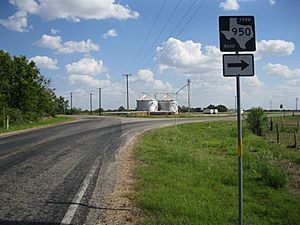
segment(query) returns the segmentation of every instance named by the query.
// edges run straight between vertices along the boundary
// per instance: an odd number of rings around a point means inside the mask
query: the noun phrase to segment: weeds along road
[[[101,202],[113,189],[116,178],[115,156],[119,148],[125,144],[128,138],[149,129],[167,125],[174,125],[175,119],[140,119],[97,117],[90,117],[86,116],[75,122],[10,135],[0,136],[0,224],[13,225],[45,224],[49,225],[60,224],[96,224],[104,210],[109,210]],[[198,119],[177,119],[177,123],[200,121],[234,119],[230,118],[213,117]]]

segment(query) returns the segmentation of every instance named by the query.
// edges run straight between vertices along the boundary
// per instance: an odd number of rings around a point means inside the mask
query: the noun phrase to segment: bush
[[[263,136],[265,133],[267,129],[267,118],[262,108],[258,107],[260,108],[252,108],[249,113],[246,120],[247,120],[247,124],[250,131],[255,134],[259,136]]]
[[[260,169],[261,177],[264,183],[269,186],[276,189],[284,187],[287,183],[288,179],[288,176],[286,172],[280,166],[273,163],[265,163],[267,162],[260,164],[259,169]]]

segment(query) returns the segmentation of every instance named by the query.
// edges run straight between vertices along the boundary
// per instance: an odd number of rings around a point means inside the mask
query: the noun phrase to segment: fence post
[[[296,130],[294,133],[294,143],[296,149],[297,147],[297,139]]]
[[[277,143],[279,143],[279,133],[278,124],[276,124],[276,128],[277,138]]]
[[[270,120],[270,131],[273,131],[273,122],[271,117]]]

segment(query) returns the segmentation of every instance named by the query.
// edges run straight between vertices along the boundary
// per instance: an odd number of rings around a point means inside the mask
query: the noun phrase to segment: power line
[[[193,14],[187,21],[184,25],[183,27],[177,35],[174,36],[180,36],[192,20],[196,15],[200,9],[204,5],[205,1],[206,0],[202,0],[202,1]],[[167,39],[169,39],[171,36],[177,29],[185,19],[188,14],[196,3],[197,1],[198,0],[194,0],[190,7],[188,9],[185,13],[183,17],[182,17],[180,21],[171,32]],[[153,58],[155,55],[155,53],[153,53],[151,57],[146,62],[141,65],[144,66],[151,62]],[[151,50],[151,49],[153,46],[153,44],[147,53],[147,56]]]
[[[206,0],[202,0],[202,1],[198,7],[195,11],[194,13],[185,24],[181,30],[177,35],[178,36],[180,36],[188,25],[196,15],[202,6],[204,5],[205,1]]]
[[[165,4],[167,0],[164,0],[164,1],[160,7],[160,8],[155,18],[155,19],[152,24],[142,44],[139,49],[137,54],[136,55],[134,59],[127,70],[128,71],[129,71],[136,61],[141,52],[141,51],[145,45],[146,42],[150,36],[155,24],[156,24],[157,21]]]
[[[168,19],[164,26],[161,30],[156,38],[153,42],[151,46],[144,57],[142,59],[140,62],[142,63],[147,57],[156,43],[159,39],[164,31],[171,20],[171,19],[179,6],[182,1],[183,0],[179,0],[176,5],[172,12],[168,18]],[[143,63],[142,65],[144,65]]]
[[[168,38],[168,40],[177,29],[178,28],[179,28],[181,24],[185,19],[188,14],[191,10],[197,1],[198,0],[194,0],[193,2],[183,16],[179,21],[171,32]]]

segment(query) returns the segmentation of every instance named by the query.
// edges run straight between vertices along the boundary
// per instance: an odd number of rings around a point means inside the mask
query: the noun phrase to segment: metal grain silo
[[[137,99],[137,111],[141,111],[154,112],[158,111],[158,101],[154,98],[151,96],[147,94],[146,94],[139,99]]]
[[[168,112],[177,114],[178,112],[178,101],[172,96],[168,94],[167,94],[161,98],[158,102],[158,105],[159,111]]]

